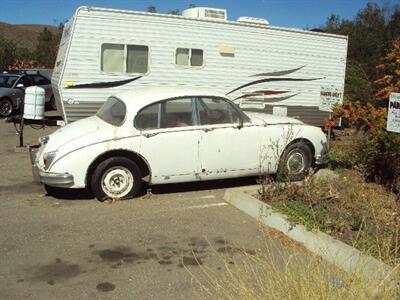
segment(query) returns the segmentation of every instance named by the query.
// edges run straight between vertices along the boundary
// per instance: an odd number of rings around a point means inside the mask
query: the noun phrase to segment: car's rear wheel
[[[4,99],[0,99],[0,117],[7,117],[11,115],[13,110],[13,108],[11,100],[7,98],[2,98]]]
[[[280,180],[299,181],[304,179],[308,174],[313,162],[312,152],[310,148],[306,143],[302,142],[298,142],[288,146],[283,153],[281,157],[278,169],[278,179]]]
[[[142,185],[141,172],[139,167],[130,159],[123,157],[112,157],[101,162],[96,168],[91,178],[90,186],[93,193],[98,200],[103,201],[108,199],[119,200],[135,197],[139,194]]]

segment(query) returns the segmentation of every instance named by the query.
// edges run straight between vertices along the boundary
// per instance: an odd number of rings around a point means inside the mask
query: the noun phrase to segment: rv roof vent
[[[263,25],[269,25],[269,23],[266,19],[251,17],[241,16],[243,17],[240,17],[236,20],[239,22],[254,24]]]
[[[227,13],[225,9],[208,8],[204,7],[194,7],[196,8],[191,8],[187,9],[182,12],[182,16],[191,18],[206,19],[210,19],[227,20]]]

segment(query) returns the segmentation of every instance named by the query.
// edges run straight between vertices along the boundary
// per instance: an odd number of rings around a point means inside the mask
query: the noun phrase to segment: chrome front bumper
[[[32,166],[32,171],[35,182],[45,184],[50,186],[59,187],[70,187],[74,184],[74,180],[72,175],[68,173],[61,173],[47,172],[43,171],[37,166],[35,161],[38,150],[40,146],[38,145],[32,145],[34,146],[29,146],[29,150],[30,158]]]

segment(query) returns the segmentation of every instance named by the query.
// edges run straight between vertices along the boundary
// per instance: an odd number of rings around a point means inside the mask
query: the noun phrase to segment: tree
[[[337,117],[342,117],[348,120],[350,124],[364,130],[365,134],[355,146],[357,149],[357,159],[356,166],[364,170],[369,178],[384,184],[398,193],[400,190],[400,134],[386,131],[387,113],[387,103],[390,93],[395,92],[400,92],[400,39],[393,42],[392,48],[384,57],[381,64],[376,67],[382,75],[375,82],[379,88],[376,93],[376,101],[367,104],[353,103],[346,103],[340,107],[335,107],[335,113]]]
[[[58,34],[54,34],[45,27],[38,37],[38,44],[35,53],[35,57],[39,64],[43,65],[45,67],[49,68],[53,68],[57,56],[58,48],[61,36],[62,30],[62,25],[61,23],[57,33]]]
[[[147,12],[152,13],[156,13],[157,11],[155,6],[153,5],[149,5],[147,8]]]
[[[379,6],[375,4],[369,3],[363,9],[359,11],[353,20],[346,20],[336,15],[332,15],[328,17],[326,23],[320,28],[325,32],[349,36],[346,76],[345,95],[346,99],[352,101],[357,101],[364,103],[373,102],[375,98],[376,87],[373,83],[381,74],[381,70],[376,68],[385,54],[386,50],[390,45],[394,39],[400,35],[400,11],[398,7]]]
[[[0,36],[0,69],[7,69],[9,65],[11,65],[15,62],[16,58],[16,49],[17,49],[16,45],[13,41],[9,40],[6,39]]]
[[[398,5],[397,8],[396,6],[388,24],[388,39],[389,41],[393,41],[400,38],[400,8]]]
[[[377,68],[382,73],[381,77],[376,80],[375,83],[379,88],[376,94],[378,100],[388,101],[390,94],[394,92],[400,93],[400,39],[394,41],[392,49],[389,51],[383,59],[381,64],[378,65]]]
[[[365,104],[369,102],[373,99],[374,95],[374,89],[372,83],[362,67],[357,61],[348,59],[346,67],[345,86],[345,97],[346,101],[355,102],[359,102]]]
[[[168,11],[167,14],[176,15],[180,15],[181,13],[182,12],[178,9],[173,9],[175,10]]]

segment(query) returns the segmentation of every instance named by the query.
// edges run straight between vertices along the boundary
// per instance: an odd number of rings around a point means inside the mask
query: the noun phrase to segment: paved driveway
[[[0,136],[2,140],[0,147],[0,229],[0,299],[193,299],[193,278],[199,278],[208,270],[222,273],[226,271],[225,264],[235,264],[235,257],[242,255],[254,255],[255,251],[275,242],[266,240],[257,222],[224,202],[222,197],[226,187],[254,184],[254,179],[234,180],[201,184],[172,185],[155,187],[150,194],[137,199],[107,204],[99,202],[79,193],[66,194],[60,199],[47,196],[42,188],[32,182],[31,172],[27,153],[14,153],[14,147],[18,140],[12,125],[5,124],[0,119]],[[34,143],[38,137],[54,129],[36,130],[28,128],[26,132],[26,143]]]

